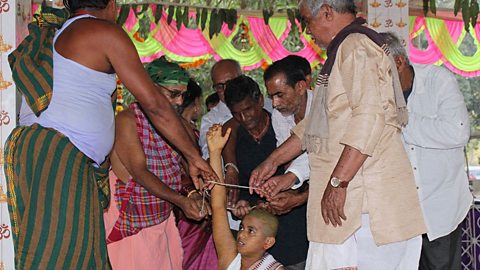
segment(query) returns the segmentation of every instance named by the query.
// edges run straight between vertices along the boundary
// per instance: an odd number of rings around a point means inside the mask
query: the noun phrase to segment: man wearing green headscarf
[[[156,130],[147,118],[139,104],[135,102],[130,105],[128,109],[121,112],[116,119],[116,133],[115,142],[111,157],[113,172],[110,173],[110,185],[113,190],[109,209],[104,215],[109,256],[113,269],[150,269],[153,265],[157,269],[182,269],[182,248],[179,234],[172,211],[173,206],[179,207],[189,219],[200,220],[204,218],[206,214],[202,209],[202,200],[196,200],[180,194],[182,169],[181,165],[182,157]],[[187,87],[189,76],[178,64],[172,63],[160,58],[146,65],[146,69],[153,81],[173,106],[181,106]]]
[[[153,61],[145,66],[146,70],[152,79],[160,88],[162,92],[170,102],[176,109],[183,103],[183,98],[186,91],[189,78],[188,73],[184,70],[176,63],[169,62],[163,57]]]

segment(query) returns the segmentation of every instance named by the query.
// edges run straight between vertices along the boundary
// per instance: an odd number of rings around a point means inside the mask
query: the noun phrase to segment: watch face
[[[331,185],[334,187],[338,187],[340,184],[340,180],[338,178],[334,177],[332,177],[330,183],[331,181]]]

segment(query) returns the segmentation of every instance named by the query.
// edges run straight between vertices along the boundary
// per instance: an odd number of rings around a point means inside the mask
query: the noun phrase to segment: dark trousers
[[[448,235],[439,238],[432,241],[429,241],[426,233],[422,237],[422,248],[419,266],[419,270],[457,270],[461,269],[461,223],[455,230]]]

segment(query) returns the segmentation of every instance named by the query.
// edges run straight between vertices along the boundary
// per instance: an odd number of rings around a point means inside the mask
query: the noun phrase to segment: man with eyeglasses
[[[157,84],[162,90],[162,92],[176,111],[178,112],[179,108],[182,104],[185,97],[186,91],[185,89],[178,89],[174,87],[176,86],[165,86],[158,84]]]
[[[243,73],[239,64],[236,60],[230,59],[223,59],[214,64],[211,70],[211,77],[213,84],[213,88],[218,95],[220,102],[202,117],[199,142],[200,146],[202,150],[203,158],[208,159],[208,150],[206,142],[206,133],[213,124],[223,124],[231,118],[233,117],[225,103],[224,93],[226,84],[226,82],[239,76]]]
[[[174,206],[180,208],[187,218],[198,221],[204,218],[209,210],[202,210],[202,197],[180,194],[183,156],[153,127],[149,118],[145,115],[144,110],[138,103],[134,102],[116,117],[116,134],[114,147],[111,154],[112,168],[113,172],[110,176],[110,185],[112,192],[109,209],[104,213],[104,217],[110,263],[114,269],[150,269],[152,264],[159,269],[181,269],[183,253],[179,232],[175,222],[175,217],[172,212]],[[146,65],[145,69],[156,86],[158,91],[162,93],[172,106],[181,106],[190,76],[179,65],[160,58]]]
[[[202,117],[201,123],[199,143],[202,153],[204,159],[209,159],[208,150],[206,142],[206,133],[212,125],[218,123],[222,125],[232,118],[232,115],[227,107],[225,103],[224,93],[227,81],[234,79],[243,74],[241,67],[238,61],[231,59],[222,59],[213,65],[211,69],[211,76],[213,87],[219,98],[220,102]],[[265,103],[264,108],[271,113],[273,109],[270,99],[265,99]],[[230,124],[234,125],[237,123],[232,123]]]
[[[199,142],[202,152],[203,158],[208,160],[209,156],[206,140],[206,134],[210,127],[217,123],[222,125],[232,118],[232,115],[225,103],[225,99],[224,95],[226,82],[235,78],[243,74],[240,65],[236,60],[230,59],[223,59],[213,65],[210,72],[213,85],[213,87],[219,98],[218,104],[202,117],[201,124]],[[238,184],[238,170],[236,167],[235,162],[227,161],[226,164],[230,164],[226,167],[226,171],[229,175],[225,177],[226,183],[234,184]],[[233,200],[235,200],[237,193],[230,189],[228,191],[228,200],[230,206]],[[237,231],[238,229],[239,222],[232,220],[230,216],[229,217],[230,227]],[[230,121],[229,127],[234,128],[233,124],[237,124],[236,121]]]

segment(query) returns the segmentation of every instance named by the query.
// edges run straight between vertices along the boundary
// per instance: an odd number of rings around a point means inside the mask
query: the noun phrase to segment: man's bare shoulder
[[[118,25],[112,22],[106,20],[91,18],[83,19],[77,21],[72,27],[72,31],[80,32],[84,38],[93,37],[104,39],[110,39],[114,38],[116,39],[127,36],[123,29]]]

